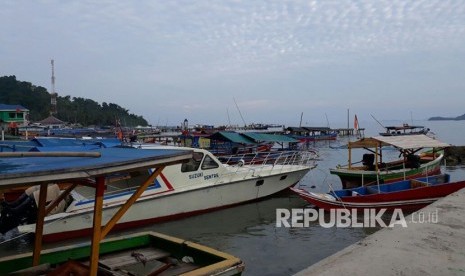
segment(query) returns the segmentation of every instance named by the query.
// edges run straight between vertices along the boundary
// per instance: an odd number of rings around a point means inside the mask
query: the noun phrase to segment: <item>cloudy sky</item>
[[[145,118],[154,125],[179,125],[186,117],[191,124],[199,123],[210,124],[276,123],[298,125],[303,111],[303,122],[309,125],[326,125],[327,119],[334,126],[346,120],[348,109],[361,120],[372,120],[371,114],[380,120],[393,119],[403,120],[422,119],[432,116],[457,116],[465,113],[465,0],[361,0],[269,1],[249,0],[221,1],[213,0],[177,1],[52,1],[4,0],[0,5],[0,76],[15,75],[17,79],[45,87],[50,91],[51,59],[55,60],[56,91],[62,96],[90,98],[98,102],[116,103]]]

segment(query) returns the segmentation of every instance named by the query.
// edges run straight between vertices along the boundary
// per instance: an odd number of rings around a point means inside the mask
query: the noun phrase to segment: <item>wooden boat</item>
[[[89,272],[83,275],[97,275],[100,249],[100,243],[130,208],[143,192],[163,170],[166,166],[184,162],[193,156],[191,151],[181,150],[163,149],[148,151],[133,149],[111,148],[102,148],[97,150],[82,152],[6,152],[0,153],[0,189],[7,189],[22,186],[34,186],[38,185],[40,193],[37,204],[34,247],[32,258],[32,266],[40,265],[45,216],[65,199],[77,185],[87,185],[93,189],[95,203],[88,215],[93,215],[93,220],[91,233],[90,262]],[[143,169],[149,169],[154,168],[151,173],[135,190],[130,197],[121,202],[117,211],[109,218],[105,218],[106,223],[102,224],[102,215],[104,191],[108,183],[106,177],[120,173],[133,172]],[[69,187],[49,203],[47,203],[48,183],[72,183]],[[4,209],[1,214],[2,228],[9,222],[20,219],[16,216],[12,216]]]
[[[348,143],[349,160],[349,164],[345,166],[339,166],[330,170],[331,174],[338,175],[341,180],[343,189],[346,189],[361,186],[388,183],[408,179],[438,174],[440,173],[441,160],[443,159],[443,153],[442,149],[450,145],[423,135],[409,135],[407,136],[379,136],[370,138],[366,138],[356,141]],[[389,162],[384,162],[382,148],[390,145],[400,152],[401,159]],[[352,164],[352,149],[363,148],[371,152],[363,155],[363,160]],[[425,149],[433,149],[431,151],[418,153]],[[362,166],[353,166],[357,163],[362,163]]]
[[[436,175],[436,176],[414,179],[410,179],[388,184],[370,186],[366,186],[350,189],[332,191],[326,194],[309,192],[305,190],[296,188],[291,188],[292,191],[298,194],[301,198],[314,205],[325,210],[338,209],[383,209],[392,210],[398,208],[405,210],[416,210],[424,207],[439,199],[459,190],[465,187],[465,181],[449,182],[449,175]]]
[[[337,140],[337,131],[333,130],[328,127],[288,127],[286,129],[289,136],[297,140],[301,143],[305,144],[311,142],[329,140]]]
[[[282,153],[284,158],[277,158],[275,162],[271,164],[249,165],[245,164],[232,166],[221,163],[215,156],[206,150],[186,148],[142,145],[140,151],[151,151],[148,149],[181,150],[193,150],[193,157],[187,162],[166,167],[147,188],[133,205],[119,221],[114,229],[124,229],[158,222],[186,217],[260,199],[284,190],[298,182],[314,166],[312,161],[305,158],[302,152],[295,152],[290,157],[289,152]],[[44,241],[53,241],[88,235],[92,229],[95,200],[87,196],[89,188],[85,186],[79,186],[71,193],[72,201],[64,212],[45,217]],[[140,182],[140,178],[145,179],[154,172],[150,170],[139,170],[130,173],[107,176],[106,180],[109,184],[103,198],[103,222],[107,221],[115,214],[119,207],[131,197]],[[18,226],[20,232],[34,232],[35,224],[27,224]],[[44,147],[39,150],[46,151],[56,149]]]
[[[417,126],[406,124],[401,125],[403,126],[389,126],[385,127],[386,131],[384,132],[379,133],[379,135],[384,136],[392,136],[411,135],[422,135],[422,134],[426,135],[429,131],[430,129],[423,126]]]
[[[243,262],[238,258],[223,252],[192,242],[154,232],[144,232],[103,240],[100,244],[100,255],[98,265],[98,275],[224,275],[240,275],[244,268]],[[2,275],[13,273],[17,275],[71,275],[70,272],[75,272],[72,275],[89,275],[89,268],[88,264],[90,248],[90,243],[75,244],[42,251],[40,264],[31,268],[32,258],[32,253],[21,254],[0,258],[0,271]]]

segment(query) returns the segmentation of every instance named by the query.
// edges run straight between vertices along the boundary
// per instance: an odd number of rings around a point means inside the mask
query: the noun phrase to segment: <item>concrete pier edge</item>
[[[462,189],[410,215],[405,217],[407,224],[406,228],[397,225],[393,228],[385,228],[342,250],[295,274],[299,276],[310,275],[465,275],[465,189]],[[426,215],[430,214],[437,211],[438,223],[419,223],[415,217],[421,212]]]

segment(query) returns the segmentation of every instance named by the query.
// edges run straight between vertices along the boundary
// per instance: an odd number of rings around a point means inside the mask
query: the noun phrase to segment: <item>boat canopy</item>
[[[139,169],[156,167],[162,164],[177,162],[188,159],[192,155],[192,151],[184,150],[167,149],[151,150],[143,150],[127,148],[111,148],[89,149],[88,152],[78,151],[70,152],[71,147],[63,147],[66,153],[49,150],[33,153],[16,152],[11,153],[5,152],[0,154],[0,188],[9,188],[17,186],[31,186],[46,182],[50,182],[76,179],[96,176],[124,171],[129,171]],[[35,154],[36,157],[25,157],[29,154]],[[90,153],[88,157],[83,157],[86,153]],[[18,156],[11,156],[16,153]]]
[[[354,142],[349,142],[349,148],[372,148],[386,146],[393,146],[399,149],[405,150],[409,149],[430,148],[443,148],[448,147],[451,145],[429,137],[425,135],[407,135],[405,136],[378,136],[369,138],[365,138]]]
[[[285,135],[273,134],[246,132],[248,133],[242,133],[240,134],[255,141],[256,142],[275,142],[280,143],[284,142],[295,143],[299,142],[299,141],[291,137]]]
[[[222,132],[217,132],[207,137],[208,138],[214,140],[216,140],[228,142],[243,144],[256,144],[254,141],[249,138],[243,136],[239,133],[226,131],[220,131]]]

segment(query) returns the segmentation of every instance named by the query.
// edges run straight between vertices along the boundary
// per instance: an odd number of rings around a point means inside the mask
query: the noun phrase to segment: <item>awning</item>
[[[255,141],[256,142],[280,142],[278,143],[287,142],[292,143],[299,142],[299,141],[291,137],[284,135],[275,134],[257,133],[249,132],[245,132],[240,134]]]
[[[225,131],[221,132],[217,132],[207,137],[208,138],[214,140],[224,141],[229,142],[244,144],[256,144],[254,141],[235,132],[230,132]]]
[[[442,142],[424,135],[401,135],[399,136],[377,136],[372,138],[374,139],[393,146],[400,149],[408,149],[429,148],[442,148],[449,147],[450,144]]]
[[[431,148],[443,148],[448,147],[451,145],[429,137],[425,135],[400,135],[398,136],[379,136],[361,139],[353,142],[349,142],[349,148],[372,148],[386,146],[393,146],[400,149],[408,149]]]

